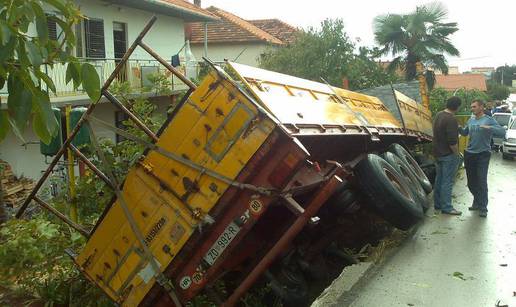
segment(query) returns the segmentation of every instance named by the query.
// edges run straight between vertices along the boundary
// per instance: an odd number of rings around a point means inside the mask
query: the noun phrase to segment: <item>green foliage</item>
[[[487,101],[489,97],[486,93],[478,90],[470,90],[462,89],[458,90],[454,93],[446,90],[442,88],[436,88],[431,91],[429,96],[430,98],[430,109],[433,116],[438,112],[444,110],[446,106],[446,100],[454,95],[460,97],[462,101],[461,105],[458,111],[460,113],[470,113],[470,105],[474,99],[482,99]]]
[[[48,144],[53,136],[57,133],[58,125],[56,118],[52,115],[48,91],[56,93],[55,83],[42,71],[44,65],[52,66],[57,63],[72,63],[67,68],[67,82],[73,79],[76,89],[81,83],[86,92],[93,101],[99,98],[100,84],[98,74],[90,64],[85,63],[81,64],[71,55],[76,39],[72,28],[83,18],[77,7],[70,0],[0,0],[0,88],[7,82],[8,95],[7,110],[0,117],[0,142],[4,138],[10,128],[21,140],[24,131],[28,125],[29,121],[33,121],[33,129],[37,136],[44,142]],[[49,20],[56,22],[62,31],[57,40],[49,39],[47,24]],[[53,12],[52,16],[47,16],[43,7]],[[35,31],[29,31],[30,25],[35,25]],[[81,75],[76,75],[80,67]]]
[[[506,65],[498,67],[497,67],[492,77],[495,82],[501,84],[503,79],[503,85],[508,86],[512,86],[512,80],[516,80],[516,65]]]
[[[491,80],[487,81],[487,93],[491,100],[505,100],[510,94],[510,90],[508,86],[502,85]]]
[[[383,47],[382,52],[385,56],[389,54],[395,57],[389,66],[389,70],[393,71],[398,68],[402,69],[405,73],[406,79],[411,80],[415,78],[417,73],[416,68],[416,63],[420,62],[428,67],[436,68],[446,74],[448,70],[447,60],[444,56],[446,54],[454,56],[458,56],[459,52],[451,42],[449,36],[459,30],[456,22],[444,22],[447,16],[447,11],[441,3],[437,2],[431,2],[429,4],[417,7],[416,10],[408,14],[389,14],[377,16],[373,23],[376,42]]]
[[[376,56],[374,51],[364,47],[360,48],[359,53],[355,54],[355,45],[345,33],[343,21],[339,19],[335,20],[328,19],[322,22],[320,29],[312,28],[305,32],[300,32],[295,42],[282,48],[269,49],[260,59],[260,67],[271,70],[320,82],[322,77],[332,85],[341,87],[343,78],[348,78],[351,89],[360,89],[372,86],[387,84],[395,80],[395,76],[386,72],[375,62]]]
[[[74,266],[70,258],[63,254],[66,247],[76,251],[85,243],[85,239],[49,213],[43,211],[29,220],[10,220],[0,231],[0,285],[21,294],[25,298],[33,298],[32,301],[50,306],[54,305],[71,306],[112,306],[108,298],[82,276]],[[105,208],[113,198],[114,192],[102,181],[91,172],[76,182],[76,197],[75,201],[78,205],[78,218],[80,223],[86,226],[93,227]],[[165,119],[162,115],[156,115],[156,106],[150,103],[142,93],[131,93],[128,83],[115,83],[111,89],[115,96],[153,131],[157,131]],[[109,166],[120,180],[124,178],[130,168],[138,159],[145,148],[128,140],[115,144],[110,140],[104,139],[98,142],[108,161]],[[69,189],[65,188],[66,183],[62,181],[59,195],[50,201],[51,205],[64,214],[69,214],[70,204]],[[124,123],[128,131],[141,137],[147,137],[129,120]],[[89,154],[88,158],[101,170],[106,172],[106,167],[95,154]],[[155,91],[164,85],[159,82],[150,89]],[[92,153],[93,149],[83,151]],[[163,80],[160,76],[157,80]]]
[[[162,74],[164,73],[155,73],[148,76],[147,79],[151,82],[151,86],[144,89],[146,91],[154,92],[155,95],[170,95],[172,92],[171,88],[172,84],[171,77],[170,73]]]
[[[110,302],[97,290],[91,287],[75,268],[72,261],[62,252],[66,248],[76,248],[85,242],[83,237],[55,219],[50,218],[41,213],[29,220],[22,220],[14,219],[5,223],[0,230],[0,286],[13,290],[26,299],[30,299],[27,303],[41,303],[47,306],[60,305],[65,306],[111,306]]]

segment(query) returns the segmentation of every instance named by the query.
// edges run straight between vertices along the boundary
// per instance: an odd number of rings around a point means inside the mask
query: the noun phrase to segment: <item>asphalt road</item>
[[[429,210],[425,221],[376,271],[360,288],[353,291],[354,300],[349,306],[357,307],[384,306],[400,306],[473,307],[516,306],[516,160],[510,161],[502,160],[500,153],[493,153],[491,160],[488,178],[489,188],[489,213],[487,218],[479,218],[475,212],[469,212],[467,208],[472,202],[472,197],[467,188],[464,170],[462,169],[453,191],[454,205],[457,209],[463,211],[463,215],[458,217],[439,214]],[[350,298],[343,298],[341,306],[346,305]]]

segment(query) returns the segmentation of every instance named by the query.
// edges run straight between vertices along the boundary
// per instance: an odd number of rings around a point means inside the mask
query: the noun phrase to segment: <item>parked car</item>
[[[503,159],[511,159],[516,156],[516,120],[512,120],[511,126],[509,128],[506,133],[506,135],[504,139],[502,149],[502,153]]]
[[[511,113],[494,113],[492,117],[502,126],[506,129],[508,127],[511,121],[511,117],[512,117]],[[493,145],[494,149],[498,149],[502,146],[503,140],[503,138],[499,137],[493,137]]]

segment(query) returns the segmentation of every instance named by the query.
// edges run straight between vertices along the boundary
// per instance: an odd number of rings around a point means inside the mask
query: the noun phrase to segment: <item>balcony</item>
[[[153,75],[159,73],[163,74],[170,78],[172,91],[177,92],[187,89],[187,86],[174,76],[163,66],[157,60],[143,59],[129,59],[117,77],[117,80],[121,82],[128,81],[133,92],[144,92],[152,83],[148,78]],[[73,82],[66,83],[66,70],[67,64],[56,63],[53,67],[46,65],[42,69],[54,82],[56,89],[56,93],[50,92],[50,97],[53,102],[65,101],[88,100],[87,96],[81,87],[74,89]],[[80,59],[93,65],[97,71],[100,78],[101,85],[105,82],[115,68],[118,62],[116,59]],[[6,84],[0,91],[0,96],[8,96]],[[197,65],[190,74],[189,78],[194,78],[197,74]],[[176,69],[184,73],[185,67],[181,66]]]

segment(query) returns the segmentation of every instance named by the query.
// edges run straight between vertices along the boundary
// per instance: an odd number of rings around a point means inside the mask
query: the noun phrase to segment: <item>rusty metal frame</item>
[[[95,167],[71,142],[85,122],[87,117],[91,115],[96,106],[103,96],[115,106],[128,115],[131,120],[155,142],[157,140],[157,136],[140,120],[129,110],[122,105],[108,90],[110,86],[133,52],[139,46],[145,50],[152,56],[162,64],[189,87],[188,94],[197,88],[197,86],[164,60],[148,46],[142,40],[157,20],[157,16],[153,16],[148,22],[124,55],[104,84],[101,89],[101,95],[97,100],[90,104],[86,112],[79,120],[77,124],[65,141],[51,162],[49,166],[37,183],[16,214],[16,218],[21,218],[29,205],[33,199],[40,205],[42,204],[40,199],[36,199],[36,194],[55,167],[68,148],[72,150],[90,169],[112,188],[116,186],[110,181],[108,177]],[[70,220],[59,217],[62,221],[75,228]],[[42,207],[49,209],[47,205]]]
[[[104,97],[112,104],[126,114],[135,124],[142,131],[155,143],[159,139],[140,119],[129,110],[115,97],[108,90],[110,86],[136,48],[139,46],[146,51],[189,87],[186,95],[190,95],[196,88],[196,85],[168,63],[142,41],[145,36],[157,20],[157,16],[153,16],[147,23],[135,40],[128,49],[100,90],[101,95],[98,99],[90,104],[85,113],[79,120],[77,124],[68,136],[42,176],[37,183],[16,214],[16,218],[21,218],[33,199],[39,205],[84,236],[88,238],[91,233],[82,226],[76,223],[66,216],[41,199],[36,195],[43,184],[66,151],[70,150],[81,160],[99,177],[110,187],[114,190],[116,195],[119,200],[122,207],[131,227],[144,251],[145,256],[148,260],[156,273],[156,281],[170,296],[177,306],[181,306],[171,282],[164,276],[147,246],[143,240],[143,236],[127,207],[121,191],[121,185],[108,165],[103,153],[100,149],[92,129],[89,125],[90,120],[90,116],[98,103]],[[106,169],[108,173],[106,175],[101,171],[83,154],[71,143],[83,125],[87,125],[95,149]],[[158,133],[164,129],[164,124]]]
[[[294,213],[297,217],[295,220],[274,245],[262,258],[222,305],[225,307],[231,307],[236,305],[240,299],[251,287],[257,280],[287,247],[290,242],[296,237],[324,203],[330,197],[331,193],[342,180],[334,175],[339,172],[341,168],[337,167],[332,173],[332,175],[322,186],[304,208],[293,199],[287,196],[283,198],[285,206],[292,210],[293,207],[297,208]]]

